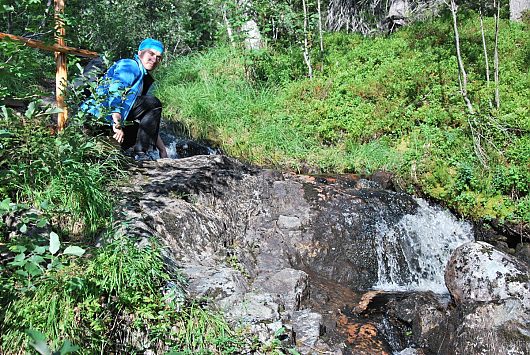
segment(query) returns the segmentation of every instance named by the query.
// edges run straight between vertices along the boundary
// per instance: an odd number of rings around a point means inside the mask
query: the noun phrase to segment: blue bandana
[[[164,50],[164,48],[163,44],[159,41],[151,38],[147,38],[142,41],[140,45],[138,50],[141,51],[147,49],[152,49],[157,51],[163,54]]]

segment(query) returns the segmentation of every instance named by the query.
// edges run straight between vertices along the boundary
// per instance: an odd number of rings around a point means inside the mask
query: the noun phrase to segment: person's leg
[[[136,100],[127,118],[127,121],[134,121],[138,122],[138,131],[134,148],[135,152],[146,152],[156,147],[158,136],[161,117],[162,107],[161,103],[155,96],[139,96]]]
[[[124,151],[136,145],[137,138],[139,127],[139,123],[135,121],[131,121],[133,122],[127,122],[123,126],[124,135],[124,139],[121,145],[122,150]]]

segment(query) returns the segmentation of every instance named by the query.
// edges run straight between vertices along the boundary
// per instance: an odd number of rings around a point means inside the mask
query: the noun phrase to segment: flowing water
[[[416,199],[419,207],[416,213],[403,216],[397,223],[390,225],[383,221],[378,223],[376,227],[376,237],[378,268],[378,282],[374,285],[374,289],[389,291],[431,291],[442,294],[448,293],[444,280],[445,267],[452,253],[458,246],[474,240],[472,226],[467,222],[459,221],[449,212],[438,207],[430,206],[425,200]]]

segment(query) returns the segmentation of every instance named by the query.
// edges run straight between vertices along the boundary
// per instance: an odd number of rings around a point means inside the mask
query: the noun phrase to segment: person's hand
[[[117,142],[121,144],[124,140],[124,133],[122,128],[118,126],[117,128],[116,125],[113,125],[112,128],[114,133],[113,137]]]
[[[124,138],[124,133],[122,127],[122,118],[120,113],[116,112],[112,114],[113,123],[112,129],[114,133],[113,137],[117,142],[121,144],[123,142]]]

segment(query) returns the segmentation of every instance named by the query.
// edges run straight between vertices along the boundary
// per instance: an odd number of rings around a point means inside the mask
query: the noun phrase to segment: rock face
[[[511,256],[503,253],[495,249],[490,245],[483,242],[474,242],[463,245],[455,251],[448,264],[446,271],[446,283],[449,290],[458,307],[457,326],[455,332],[459,335],[450,340],[449,344],[458,354],[482,353],[486,352],[490,354],[530,354],[530,274],[527,265]]]
[[[400,296],[390,305],[393,329],[414,330],[414,341],[404,338],[387,344],[371,335],[385,334],[385,329],[373,324],[353,323],[344,318],[346,342],[337,328],[337,320],[346,304],[352,309],[357,308],[355,290],[369,290],[377,283],[379,271],[376,236],[382,225],[395,228],[405,216],[414,216],[420,207],[409,195],[379,189],[376,184],[356,177],[340,178],[307,177],[251,168],[237,161],[221,155],[191,157],[177,160],[164,159],[154,162],[143,162],[135,169],[133,180],[124,188],[124,213],[130,221],[127,232],[143,236],[156,234],[167,247],[167,263],[187,275],[191,295],[206,298],[224,310],[229,320],[252,331],[263,341],[268,341],[283,333],[282,340],[289,346],[296,346],[302,354],[331,354],[352,353],[383,353],[391,348],[395,352],[416,347],[435,352],[450,344],[466,350],[470,340],[462,341],[450,325],[456,316],[433,296],[410,298]],[[513,303],[519,288],[514,288],[518,279],[507,282],[503,292],[498,292],[494,298],[523,311],[523,305]],[[466,300],[475,281],[459,286],[450,286],[459,301]],[[500,309],[488,305],[477,317],[496,317]],[[465,264],[454,261],[455,273]],[[486,296],[473,293],[478,301]],[[456,280],[451,279],[450,285],[461,285]],[[462,322],[461,331],[470,323]],[[366,344],[378,344],[376,349]],[[506,268],[505,276],[513,269]]]
[[[410,196],[374,188],[377,184],[353,178],[343,182],[333,179],[298,176],[267,170],[253,169],[225,156],[197,156],[176,160],[165,159],[154,162],[144,162],[136,169],[134,181],[124,189],[129,197],[125,203],[128,216],[138,222],[132,224],[142,236],[149,230],[158,235],[168,247],[167,259],[189,278],[189,292],[195,296],[206,297],[217,304],[235,324],[250,326],[262,340],[270,339],[281,326],[287,330],[289,341],[298,343],[303,354],[315,348],[332,353],[340,352],[342,345],[326,345],[323,340],[333,330],[324,326],[321,315],[307,308],[311,292],[309,272],[333,282],[339,282],[352,289],[368,289],[376,283],[378,278],[377,257],[373,236],[381,220],[389,224],[405,215],[416,212],[417,204]]]
[[[519,300],[525,308],[530,309],[530,276],[527,266],[513,257],[497,250],[492,246],[484,242],[472,242],[459,247],[453,254],[446,269],[445,277],[447,286],[455,301],[459,304],[466,304],[478,302],[501,302],[511,298]]]

